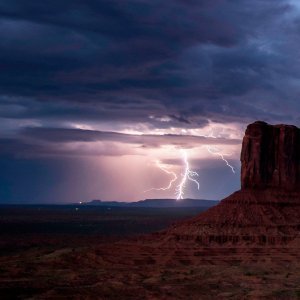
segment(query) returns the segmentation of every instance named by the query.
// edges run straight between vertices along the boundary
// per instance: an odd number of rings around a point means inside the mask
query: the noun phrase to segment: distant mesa
[[[248,125],[243,139],[241,155],[241,189],[223,200],[217,205],[211,208],[192,219],[176,224],[165,232],[167,240],[185,240],[195,241],[201,245],[271,245],[275,246],[290,244],[297,248],[300,244],[299,238],[300,228],[300,129],[290,125],[270,125],[264,122],[258,121]]]
[[[83,203],[83,205],[96,206],[103,206],[126,207],[130,207],[151,208],[170,208],[175,207],[173,208],[180,207],[198,207],[209,208],[219,203],[219,201],[215,200],[193,199],[183,199],[179,201],[172,199],[146,199],[141,201],[133,202],[127,202],[109,201],[93,200],[89,202]]]
[[[126,202],[110,201],[104,201],[96,199],[94,200],[92,200],[88,202],[83,202],[82,205],[93,206],[126,206],[127,204]]]
[[[95,199],[97,200],[92,200],[88,202],[84,202],[81,204],[95,205],[102,205],[103,201],[102,203],[102,200]]]
[[[159,207],[190,207],[205,207],[205,208],[214,206],[220,202],[215,200],[194,199],[183,199],[179,200],[173,199],[147,199],[136,202],[135,202],[128,204],[132,207],[154,207],[152,208]]]

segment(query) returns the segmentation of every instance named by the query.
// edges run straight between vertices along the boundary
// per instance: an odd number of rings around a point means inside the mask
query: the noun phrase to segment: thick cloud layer
[[[196,148],[208,143],[221,145],[225,149],[239,143],[246,123],[259,119],[273,123],[284,122],[300,125],[299,110],[300,40],[299,36],[300,8],[296,0],[238,0],[168,1],[144,0],[104,1],[87,0],[65,1],[1,0],[0,5],[0,126],[0,154],[3,159],[9,157],[11,169],[17,169],[17,159],[31,159],[33,167],[40,158],[60,160],[83,156],[116,157],[127,155],[146,156],[168,146],[194,149],[193,159],[197,159]],[[214,177],[214,172],[220,174],[220,163],[215,159],[206,175]],[[17,200],[7,188],[0,201]],[[238,161],[238,147],[230,149],[233,161]],[[217,197],[231,190],[224,187]],[[74,165],[82,165],[83,161],[79,157]],[[108,170],[101,165],[100,176]],[[102,193],[109,199],[109,188]],[[30,163],[23,165],[30,173]],[[203,137],[213,134],[219,139]],[[238,175],[233,180],[238,187]],[[94,188],[96,198],[100,191]],[[32,197],[32,191],[23,195]],[[119,192],[119,199],[126,192]],[[7,182],[3,173],[0,178]],[[128,193],[127,199],[135,195]],[[208,178],[205,182],[214,182]]]

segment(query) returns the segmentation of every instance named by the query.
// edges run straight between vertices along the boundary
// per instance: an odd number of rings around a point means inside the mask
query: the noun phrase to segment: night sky
[[[300,0],[176,0],[168,1],[146,0],[57,0],[45,1],[0,0],[0,203],[57,203],[87,201],[94,199],[134,201],[147,198],[174,198],[175,186],[166,191],[145,190],[167,186],[171,177],[156,166],[156,159],[168,170],[174,172],[180,177],[183,171],[181,148],[186,151],[192,169],[198,172],[199,190],[193,182],[187,183],[184,197],[220,199],[239,188],[241,139],[247,124],[256,120],[262,120],[272,123],[287,123],[300,126]],[[234,174],[221,158],[221,153],[235,169]]]

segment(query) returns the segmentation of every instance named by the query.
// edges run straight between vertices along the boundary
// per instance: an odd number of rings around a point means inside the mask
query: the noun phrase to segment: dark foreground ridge
[[[300,193],[299,189],[300,151],[300,131],[297,127],[288,125],[272,125],[258,121],[248,126],[243,139],[241,155],[241,189],[223,200],[216,206],[190,220],[175,225],[167,231],[168,240],[194,240],[200,244],[208,246],[217,245],[292,245],[297,248],[299,244],[300,220]]]

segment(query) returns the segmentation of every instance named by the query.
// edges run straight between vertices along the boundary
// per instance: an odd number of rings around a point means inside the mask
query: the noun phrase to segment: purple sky
[[[158,1],[154,0],[118,0],[100,1],[90,0],[38,1],[2,0],[0,6],[0,203],[63,202],[76,202],[94,199],[132,201],[147,198],[175,197],[175,187],[179,182],[184,169],[180,148],[186,150],[192,170],[198,171],[199,191],[192,181],[186,185],[184,197],[220,199],[239,188],[239,157],[243,133],[247,124],[256,120],[262,120],[272,123],[289,123],[299,126],[300,92],[300,6],[297,0],[205,0],[201,1],[191,0]],[[168,170],[177,174],[179,179],[169,191],[144,191],[154,187],[166,187],[172,177],[156,167],[157,159]],[[235,175],[221,158],[220,153],[236,169]]]

